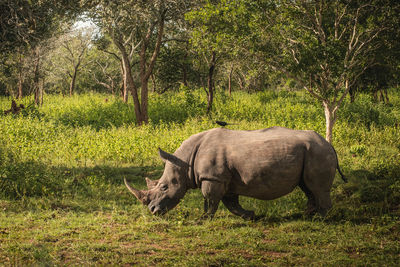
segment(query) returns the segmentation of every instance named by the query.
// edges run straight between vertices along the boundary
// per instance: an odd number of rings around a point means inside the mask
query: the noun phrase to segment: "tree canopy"
[[[34,46],[43,41],[43,39],[49,38],[61,23],[73,19],[79,12],[79,0],[72,1],[64,0],[60,1],[52,0],[2,0],[0,3],[0,13],[2,14],[0,18],[0,53],[11,52],[23,47],[30,46]]]

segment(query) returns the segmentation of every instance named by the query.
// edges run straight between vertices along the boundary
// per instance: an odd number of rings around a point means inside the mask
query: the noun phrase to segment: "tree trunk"
[[[214,95],[214,90],[213,77],[215,68],[216,60],[216,54],[214,50],[212,53],[212,57],[210,62],[208,76],[208,87],[207,110],[207,114],[211,113],[213,101]]]
[[[333,128],[337,118],[336,115],[337,107],[333,106],[329,103],[326,101],[324,101],[323,104],[325,113],[326,125],[326,140],[330,143],[332,143],[332,138]]]
[[[120,51],[122,56],[122,63],[123,85],[123,101],[126,103],[128,100],[128,92],[131,92],[132,98],[133,98],[135,115],[138,124],[141,125],[143,120],[142,119],[142,113],[138,95],[137,89],[133,79],[130,61],[129,62],[129,57],[124,46],[123,47],[122,41],[113,36],[113,41],[114,43]]]
[[[23,62],[22,61],[22,57],[21,52],[19,56],[18,71],[18,93],[17,97],[18,99],[22,99],[23,95],[23,81],[22,66]]]
[[[74,67],[74,71],[72,76],[71,79],[69,90],[69,95],[72,96],[73,96],[74,92],[76,79],[78,68],[76,67]]]
[[[137,122],[140,124],[148,123],[148,82],[154,68],[160,49],[164,32],[165,14],[167,10],[166,8],[162,13],[158,23],[159,23],[158,27],[157,38],[155,46],[151,57],[147,66],[147,62],[146,53],[153,29],[150,27],[146,35],[142,41],[142,46],[140,54],[140,67],[141,89],[141,120]]]
[[[355,85],[352,85],[350,88],[349,92],[350,98],[350,102],[353,103],[354,103],[356,95],[356,89]]]
[[[185,53],[184,53],[182,69],[183,75],[183,84],[184,86],[188,86],[187,77],[187,60],[188,54],[187,49],[188,51],[187,44],[186,46]]]
[[[123,100],[124,103],[127,103],[128,100],[127,95],[128,94],[127,91],[125,71],[124,66],[123,59],[121,59],[120,64],[121,71],[122,77],[122,82],[120,90],[121,96]]]
[[[153,93],[156,92],[157,89],[155,76],[154,74],[151,75],[152,85],[152,91]]]
[[[140,124],[147,123],[148,123],[148,79],[144,79],[143,81],[142,79],[141,90],[141,108],[142,114]]]
[[[137,122],[140,126],[142,123],[142,113],[138,96],[137,88],[134,82],[132,75],[132,73],[127,53],[123,53],[124,78],[125,82],[124,95],[124,102],[128,102],[128,92],[131,92],[132,98],[133,96],[134,109]]]
[[[40,88],[39,81],[40,75],[39,71],[40,59],[40,55],[39,50],[37,47],[33,52],[35,62],[34,63],[34,76],[33,80],[34,92],[34,98],[35,104],[39,106],[41,101],[40,96]]]
[[[243,91],[245,88],[245,83],[244,79],[240,76],[238,77],[238,81],[240,89],[241,90]]]
[[[383,90],[386,101],[386,104],[389,104],[390,103],[389,100],[387,89],[386,88],[384,89]]]
[[[232,77],[233,69],[234,67],[232,63],[228,78],[228,88],[229,96],[231,96],[231,91],[232,87],[231,85]]]
[[[42,81],[40,87],[40,103],[41,107],[43,105],[44,93],[45,78],[43,76]]]
[[[131,74],[130,66],[124,66],[123,76],[123,80],[122,95],[123,101],[124,103],[128,103],[128,94],[129,90],[132,90],[132,83],[134,86],[134,83],[133,82],[129,82],[127,81],[132,79]],[[129,73],[128,74],[127,69],[129,69]]]
[[[114,81],[111,77],[110,80],[110,85],[111,89],[110,87],[112,95],[115,96],[115,86]]]

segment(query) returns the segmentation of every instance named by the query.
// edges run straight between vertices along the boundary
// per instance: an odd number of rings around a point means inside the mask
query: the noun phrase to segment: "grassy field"
[[[241,197],[243,207],[255,210],[260,219],[256,221],[246,221],[230,214],[221,203],[214,220],[201,220],[203,201],[199,190],[189,191],[177,207],[162,217],[154,216],[129,193],[123,184],[123,176],[139,188],[145,188],[144,177],[159,179],[164,166],[157,154],[157,147],[172,153],[191,134],[216,127],[214,119],[236,123],[231,129],[259,129],[278,125],[299,129],[312,129],[324,135],[325,122],[321,105],[303,92],[263,92],[252,94],[236,92],[230,97],[221,91],[217,92],[215,107],[210,117],[205,114],[205,96],[203,91],[184,91],[150,96],[150,124],[136,128],[132,103],[127,105],[109,95],[88,94],[65,98],[58,96],[46,96],[44,105],[38,109],[30,107],[19,115],[0,115],[0,265],[26,266],[31,265],[80,265],[191,266],[268,266],[273,265],[400,266],[400,94],[397,89],[390,92],[391,105],[373,103],[369,95],[360,95],[354,104],[346,102],[339,114],[339,120],[335,126],[333,143],[337,151],[342,169],[350,181],[345,185],[337,174],[331,194],[334,206],[326,217],[303,217],[306,201],[304,194],[298,189],[284,197],[270,202]],[[9,109],[10,99],[0,97],[0,110]],[[23,103],[28,106],[30,100],[24,98]]]

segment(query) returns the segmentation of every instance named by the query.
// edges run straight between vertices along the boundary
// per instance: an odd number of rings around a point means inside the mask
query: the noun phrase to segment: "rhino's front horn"
[[[127,181],[125,177],[124,178],[124,182],[126,186],[131,193],[136,196],[137,199],[145,205],[147,204],[147,193],[144,191],[138,190],[130,186]]]

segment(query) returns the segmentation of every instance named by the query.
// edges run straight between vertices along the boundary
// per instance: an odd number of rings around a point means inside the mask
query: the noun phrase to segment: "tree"
[[[332,131],[337,118],[337,112],[349,92],[350,88],[368,67],[374,65],[374,53],[379,47],[382,41],[380,37],[386,29],[384,18],[387,7],[378,5],[378,1],[313,1],[309,2],[303,1],[285,1],[282,6],[275,9],[275,20],[270,20],[270,24],[274,27],[271,35],[275,40],[271,40],[275,47],[274,51],[276,56],[271,55],[271,65],[294,79],[314,97],[323,104],[326,122],[326,138],[328,142],[332,142]]]
[[[106,60],[102,60],[97,58],[94,62],[98,68],[96,68],[100,71],[92,71],[93,78],[96,82],[98,84],[106,88],[112,95],[116,95],[116,84],[119,79],[120,79],[119,74],[116,70],[115,68],[115,64],[113,64],[113,59],[109,57],[107,58],[106,56]]]
[[[118,52],[116,47],[112,45],[112,42],[109,37],[101,33],[96,36],[92,42],[95,46],[96,50],[101,53],[102,57],[95,57],[94,60],[97,66],[101,68],[100,72],[98,71],[92,72],[93,77],[97,83],[109,89],[114,94],[115,85],[120,82],[119,88],[121,97],[125,103],[127,100],[126,88],[124,76],[124,71],[122,58],[118,54]]]
[[[58,37],[53,44],[54,46],[49,56],[46,61],[46,67],[49,75],[49,85],[57,90],[61,88],[68,88],[68,93],[71,97],[76,89],[78,74],[82,65],[84,62],[91,40],[93,29],[87,28],[79,30],[73,29],[63,35]],[[64,89],[61,89],[63,94],[65,94]]]
[[[328,1],[324,0],[314,1],[302,1],[298,0],[277,2],[263,1],[257,1],[257,3],[246,3],[254,19],[249,25],[252,29],[254,39],[258,40],[254,48],[264,53],[268,64],[273,70],[281,72],[295,81],[322,103],[325,112],[326,126],[326,139],[332,143],[332,131],[337,118],[337,112],[349,92],[350,88],[368,67],[374,65],[374,53],[382,44],[382,37],[387,28],[385,24],[388,16],[392,16],[389,3],[384,1]]]
[[[31,49],[21,47],[13,53],[9,53],[3,54],[3,64],[1,64],[0,75],[0,80],[5,86],[8,94],[13,97],[21,99],[23,96],[33,94],[35,104],[40,105],[42,102],[42,95],[43,83],[41,83],[44,77],[42,65],[42,61],[48,51],[47,41],[43,41]]]
[[[59,24],[74,17],[79,9],[79,0],[72,1],[66,0],[33,0],[29,1],[23,0],[4,0],[0,2],[0,10],[1,14],[0,21],[0,53],[14,52],[21,48],[24,48],[28,46],[33,47],[45,39],[51,37],[53,32],[57,30]]]
[[[66,53],[65,54],[65,58],[67,62],[69,62],[70,67],[67,73],[71,80],[70,79],[69,92],[69,96],[73,96],[76,82],[76,78],[83,59],[90,43],[91,33],[89,32],[83,33],[79,31],[77,36],[67,36],[63,40],[61,44]]]
[[[127,95],[129,91],[133,98],[135,113],[138,125],[148,122],[148,83],[154,68],[163,41],[164,31],[167,23],[183,16],[184,12],[188,6],[187,1],[155,0],[145,2],[128,0],[122,1],[104,1],[92,1],[95,3],[92,14],[96,23],[102,29],[103,33],[109,35],[119,52],[122,62],[124,84],[126,87],[124,94],[125,101],[127,101]],[[138,65],[138,83],[140,86],[140,91],[136,82],[132,68],[137,59]]]
[[[202,57],[207,67],[207,112],[211,112],[214,92],[214,81],[216,78],[216,70],[222,66],[227,66],[227,71],[218,72],[225,75],[228,82],[228,91],[231,92],[232,88],[232,77],[241,77],[233,74],[234,72],[245,69],[248,62],[251,58],[255,56],[251,51],[248,38],[251,29],[246,24],[250,21],[252,16],[245,8],[244,1],[231,1],[227,0],[215,1],[207,0],[203,6],[186,14],[186,18],[192,25],[191,40],[192,50],[196,52],[199,58]],[[244,79],[237,82],[244,87]],[[242,78],[247,75],[241,75]]]
[[[0,2],[0,10],[1,14],[0,21],[0,45],[1,63],[5,68],[9,75],[0,75],[6,77],[5,82],[10,88],[13,84],[13,80],[18,80],[18,90],[17,97],[22,98],[24,92],[23,87],[26,84],[30,87],[35,96],[35,104],[41,103],[40,97],[41,87],[39,83],[42,76],[40,63],[46,42],[60,30],[59,26],[75,17],[79,9],[79,1],[35,0],[30,1],[20,0],[5,0]],[[8,90],[13,95],[12,90]]]
[[[200,59],[200,64],[207,63],[207,87],[205,89],[207,96],[207,113],[211,113],[214,97],[214,81],[217,64],[231,47],[233,46],[225,32],[221,26],[224,25],[228,25],[222,23],[224,14],[225,1],[216,4],[211,1],[205,1],[204,6],[199,9],[190,12],[186,14],[186,18],[192,25],[192,30],[190,42],[193,51],[197,54]]]
[[[398,85],[398,80],[397,73],[399,73],[400,51],[400,5],[391,5],[386,5],[387,9],[384,22],[385,24],[385,29],[379,39],[379,47],[375,50],[373,55],[374,63],[365,70],[351,87],[350,92],[351,101],[354,102],[356,93],[362,91],[372,93],[376,102],[378,99],[378,93],[380,93],[381,101],[389,103],[389,98],[387,93],[387,89]],[[385,4],[380,1],[379,0],[376,4]]]

